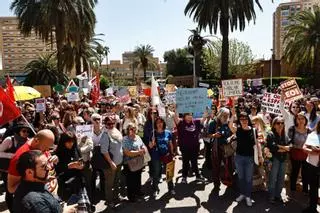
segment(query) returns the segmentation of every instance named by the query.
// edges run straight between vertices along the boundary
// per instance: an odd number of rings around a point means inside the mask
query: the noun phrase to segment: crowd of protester
[[[219,190],[221,184],[231,187],[237,185],[238,193],[237,202],[244,200],[248,207],[252,206],[252,191],[263,190],[268,191],[270,203],[285,202],[281,194],[287,174],[290,182],[289,191],[308,194],[310,198],[309,207],[303,211],[310,213],[317,212],[319,177],[320,136],[319,91],[311,87],[302,89],[305,98],[291,103],[288,110],[285,106],[283,96],[280,104],[281,116],[268,113],[261,105],[261,89],[248,89],[242,97],[219,100],[218,96],[212,97],[212,107],[203,114],[202,118],[195,118],[191,113],[179,114],[174,104],[165,105],[165,115],[159,116],[157,108],[133,98],[129,104],[122,104],[116,97],[101,95],[99,102],[93,106],[89,97],[83,96],[81,101],[69,103],[64,96],[57,95],[46,99],[46,112],[36,113],[34,102],[19,102],[22,113],[26,119],[19,118],[2,127],[1,131],[0,158],[0,166],[6,194],[5,199],[9,212],[73,212],[80,211],[94,212],[96,200],[101,198],[97,192],[101,192],[108,208],[113,208],[125,198],[120,192],[126,189],[127,199],[131,202],[141,202],[146,195],[142,190],[141,176],[144,169],[149,172],[149,181],[152,185],[152,197],[156,198],[159,193],[159,187],[166,164],[172,161],[177,154],[182,156],[182,176],[181,183],[187,184],[190,173],[195,175],[197,181],[206,184],[212,180],[215,190]],[[212,170],[212,178],[207,180],[202,175],[198,165],[201,140],[204,144],[204,169]],[[78,125],[93,125],[93,131],[91,136],[76,131]],[[174,179],[167,183],[170,196],[176,195]],[[315,138],[316,144],[307,144],[308,138]],[[272,88],[273,92],[282,93],[276,88]]]

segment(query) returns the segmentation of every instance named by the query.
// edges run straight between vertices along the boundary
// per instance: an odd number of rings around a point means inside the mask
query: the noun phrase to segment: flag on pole
[[[90,80],[91,89],[90,93],[92,101],[93,106],[94,105],[98,102],[100,94],[100,76],[98,72],[94,78]]]
[[[86,71],[82,73],[81,74],[76,76],[80,81],[83,80],[84,80],[88,79],[88,75]]]
[[[158,89],[159,87],[158,83],[155,79],[153,75],[152,74],[151,81],[151,103],[153,106],[158,105],[161,103],[161,102]]]
[[[15,105],[14,101],[10,99],[2,87],[0,87],[0,126],[1,126],[17,118],[21,115],[21,112],[19,108]]]
[[[14,88],[13,86],[10,78],[9,75],[8,75],[6,79],[6,93],[8,97],[13,101],[11,102],[15,102],[14,93]]]

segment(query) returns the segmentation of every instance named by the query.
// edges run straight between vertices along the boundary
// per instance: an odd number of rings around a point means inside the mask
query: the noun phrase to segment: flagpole
[[[21,112],[21,116],[27,124],[34,134],[36,134],[35,130],[34,129],[31,125],[27,120],[23,114]]]

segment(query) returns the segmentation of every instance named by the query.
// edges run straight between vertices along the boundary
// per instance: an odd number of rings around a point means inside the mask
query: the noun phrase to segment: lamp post
[[[191,55],[187,55],[187,58],[191,59],[192,57],[193,61],[193,86],[195,89],[196,85],[196,71],[195,60],[195,56],[194,56],[190,54]]]
[[[273,53],[273,49],[271,49],[271,54],[272,52],[271,57],[270,64],[271,62],[270,69],[270,87],[272,87],[273,81],[272,83],[273,73],[273,58],[274,54]]]

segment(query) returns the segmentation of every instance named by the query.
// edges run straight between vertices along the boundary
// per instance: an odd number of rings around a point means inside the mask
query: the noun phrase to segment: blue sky
[[[149,44],[153,46],[155,50],[154,56],[162,58],[164,52],[168,50],[182,47],[186,45],[188,37],[190,34],[188,30],[197,27],[190,18],[184,16],[184,8],[188,0],[100,0],[96,8],[97,21],[96,32],[105,34],[104,39],[106,45],[110,47],[110,54],[109,59],[114,60],[121,59],[121,54],[125,51],[132,51],[134,47],[140,44]],[[250,45],[254,54],[258,58],[269,58],[271,54],[272,42],[272,15],[277,5],[284,1],[278,0],[274,0],[273,4],[271,0],[260,0],[263,8],[263,12],[257,11],[257,18],[255,26],[252,21],[244,32],[235,32],[231,34],[230,38],[236,38]],[[0,0],[0,16],[11,16],[14,14],[8,9],[12,0]],[[204,32],[203,35],[209,34]]]

